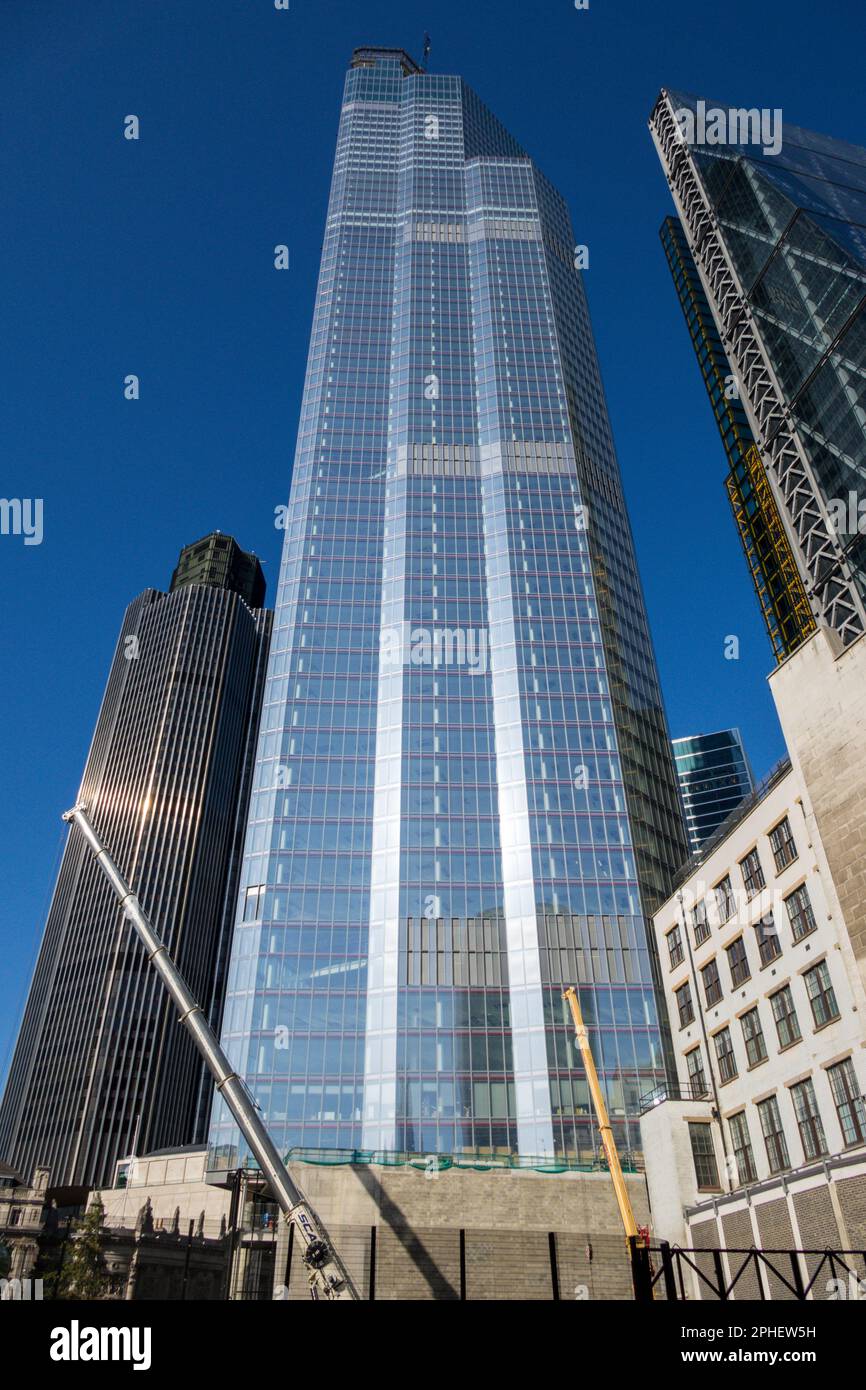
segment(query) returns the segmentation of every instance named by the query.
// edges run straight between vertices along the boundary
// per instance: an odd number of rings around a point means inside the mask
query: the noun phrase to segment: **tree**
[[[83,1219],[76,1223],[74,1234],[60,1275],[59,1286],[59,1297],[80,1300],[89,1300],[103,1298],[109,1290],[109,1281],[102,1252],[100,1235],[104,1216],[104,1209],[98,1197],[89,1207]]]

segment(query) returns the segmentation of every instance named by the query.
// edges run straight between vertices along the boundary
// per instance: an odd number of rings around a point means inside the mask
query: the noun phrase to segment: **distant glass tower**
[[[218,1023],[234,904],[272,614],[249,604],[263,601],[264,581],[258,561],[218,532],[191,549],[231,557],[244,583],[173,580],[171,593],[146,590],[127,608],[79,793],[98,832],[134,887],[197,997]],[[53,1189],[80,1189],[110,1183],[119,1157],[203,1140],[212,1088],[189,1038],[85,844],[74,826],[67,842],[0,1112],[0,1158],[28,1177],[37,1165],[50,1168]]]
[[[692,853],[698,852],[728,816],[754,788],[754,780],[739,730],[729,729],[717,732],[674,739],[672,745],[684,808],[689,845]]]
[[[345,86],[302,409],[227,1001],[224,1042],[283,1146],[592,1155],[595,1129],[561,987],[577,982],[620,1141],[636,1146],[636,1098],[665,1077],[645,916],[662,900],[686,851],[671,750],[571,225],[562,199],[460,77],[427,74],[400,49],[356,50]],[[219,1102],[212,1132],[213,1166],[234,1164],[240,1140]]]
[[[765,130],[759,135],[760,112],[723,107],[663,89],[650,116],[650,128],[673,195],[682,236],[672,229],[666,246],[670,262],[695,268],[753,437],[744,439],[729,490],[745,545],[763,553],[751,567],[777,652],[783,658],[813,631],[816,622],[832,629],[844,647],[866,630],[866,396],[866,149],[784,124],[780,149],[772,131],[773,112],[764,112]],[[696,323],[690,323],[697,348],[702,339]],[[780,604],[780,585],[788,588]]]

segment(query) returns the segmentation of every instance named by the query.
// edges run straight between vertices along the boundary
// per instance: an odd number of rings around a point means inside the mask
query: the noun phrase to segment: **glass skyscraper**
[[[577,982],[620,1141],[636,1146],[636,1098],[665,1077],[647,921],[686,852],[667,728],[570,220],[562,198],[460,77],[425,73],[401,49],[357,49],[345,85],[297,446],[225,1015],[224,1043],[283,1147],[592,1155],[594,1122],[561,988]],[[219,1101],[212,1122],[212,1166],[237,1162],[239,1138]]]
[[[682,796],[690,849],[696,854],[729,815],[754,789],[754,780],[739,730],[728,729],[713,733],[682,737],[673,740],[674,758]]]
[[[734,518],[776,659],[782,663],[815,629],[815,620],[761,458],[739,391],[734,389],[735,376],[724,347],[680,219],[670,216],[663,221],[660,235],[729,465],[725,482]]]
[[[695,268],[754,439],[740,466],[740,498],[729,488],[742,533],[764,541],[764,563],[751,567],[767,615],[761,584],[786,585],[789,593],[774,617],[788,621],[773,642],[783,658],[811,634],[816,622],[833,630],[844,648],[866,630],[866,149],[781,122],[781,112],[727,108],[663,89],[650,116],[650,127],[676,206],[686,258]]]

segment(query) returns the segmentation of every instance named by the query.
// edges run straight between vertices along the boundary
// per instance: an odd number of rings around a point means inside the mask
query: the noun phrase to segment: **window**
[[[700,1099],[708,1094],[705,1072],[701,1050],[699,1045],[687,1054],[686,1058],[689,1080],[689,1094],[691,1099]]]
[[[261,915],[265,892],[265,885],[257,885],[246,889],[243,920],[246,922],[253,921]]]
[[[717,964],[713,959],[701,972],[704,984],[706,1003],[709,1008],[722,998],[722,989]]]
[[[670,967],[673,968],[681,964],[684,958],[684,952],[680,928],[679,926],[675,926],[666,936],[670,960]]]
[[[694,1018],[694,1010],[690,986],[688,982],[675,991],[674,996],[677,1004],[679,1019],[679,1023],[681,1028],[692,1022]]]
[[[826,961],[822,960],[803,975],[816,1027],[821,1027],[840,1016]]]
[[[729,1028],[725,1027],[714,1036],[714,1041],[721,1079],[725,1082],[732,1080],[738,1075],[737,1067]]]
[[[851,1059],[848,1058],[829,1068],[827,1072],[830,1082],[845,1145],[848,1146],[866,1141],[866,1103],[860,1089]]]
[[[801,1039],[801,1033],[790,987],[786,985],[770,997],[770,1001],[777,1030],[780,1047],[784,1048]]]
[[[784,899],[791,925],[794,942],[798,942],[817,928],[807,888],[804,883]]]
[[[757,1177],[747,1120],[744,1111],[730,1117],[728,1122],[740,1185],[756,1181]]]
[[[708,921],[706,904],[705,900],[701,900],[692,911],[692,918],[694,938],[696,947],[700,945],[709,938],[711,931]]]
[[[783,1130],[779,1106],[776,1096],[772,1096],[757,1104],[767,1154],[770,1172],[777,1173],[789,1167],[790,1163],[786,1139]]]
[[[786,816],[770,833],[769,839],[774,858],[777,873],[779,873],[798,857],[788,818]]]
[[[714,1190],[720,1187],[717,1166],[710,1125],[705,1123],[689,1123],[688,1126],[698,1190]]]
[[[750,971],[744,937],[740,935],[727,949],[727,953],[732,985],[735,988],[750,978]]]
[[[714,889],[716,905],[718,910],[720,922],[723,923],[727,922],[734,912],[734,901],[730,876],[726,876]]]
[[[755,896],[765,885],[765,879],[756,847],[739,862],[748,899]]]
[[[741,1023],[749,1066],[753,1066],[766,1059],[767,1055],[767,1050],[757,1006],[741,1017]]]
[[[808,1160],[817,1158],[826,1153],[826,1141],[812,1081],[810,1078],[790,1088],[805,1158]]]
[[[781,954],[781,947],[775,925],[773,914],[769,913],[755,924],[755,931],[758,944],[760,961],[762,966],[768,965]]]

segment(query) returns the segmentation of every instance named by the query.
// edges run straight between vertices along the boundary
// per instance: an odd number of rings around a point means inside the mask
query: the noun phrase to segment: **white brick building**
[[[866,994],[805,788],[797,772],[785,762],[720,830],[654,919],[679,1083],[645,1113],[641,1123],[655,1235],[681,1244],[752,1245],[866,1245]]]

